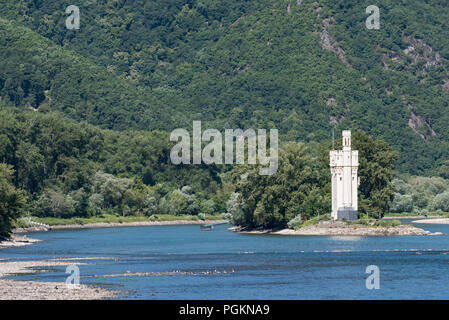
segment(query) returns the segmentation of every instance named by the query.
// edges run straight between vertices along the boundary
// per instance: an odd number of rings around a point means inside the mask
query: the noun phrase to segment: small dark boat
[[[210,231],[214,230],[214,227],[212,223],[206,222],[208,223],[201,224],[200,226],[200,230],[206,231]]]

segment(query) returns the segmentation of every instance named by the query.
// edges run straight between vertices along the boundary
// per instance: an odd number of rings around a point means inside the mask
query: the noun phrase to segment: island
[[[285,228],[281,229],[253,229],[242,227],[232,227],[228,230],[244,234],[261,234],[284,235],[311,236],[403,236],[438,235],[442,235],[441,231],[433,233],[411,225],[407,225],[383,222],[382,224],[376,224],[374,221],[372,224],[353,222],[328,220],[315,222],[296,229]]]

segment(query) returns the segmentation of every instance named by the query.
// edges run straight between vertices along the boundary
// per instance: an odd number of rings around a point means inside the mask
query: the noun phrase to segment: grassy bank
[[[153,218],[148,217],[144,216],[125,216],[125,217],[113,215],[105,215],[85,218],[77,217],[71,218],[69,219],[48,217],[44,218],[32,217],[33,221],[45,224],[52,226],[59,225],[70,225],[79,224],[81,225],[95,223],[123,223],[134,222],[163,221],[167,221],[188,220],[197,221],[201,220],[198,216],[188,215],[174,215],[163,214],[159,215],[154,215]],[[221,215],[206,215],[206,220],[218,220],[222,219]]]

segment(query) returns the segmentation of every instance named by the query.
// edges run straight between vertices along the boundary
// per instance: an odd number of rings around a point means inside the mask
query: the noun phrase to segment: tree
[[[114,207],[118,206],[120,208],[124,205],[123,201],[127,195],[127,193],[133,184],[133,180],[125,178],[118,178],[110,174],[98,172],[93,176],[93,182],[94,188],[97,192],[103,196],[105,206],[110,207]]]
[[[328,169],[321,161],[317,161],[310,150],[302,143],[291,143],[285,145],[279,152],[279,168],[276,174],[269,176],[262,176],[258,174],[258,166],[236,167],[234,176],[239,179],[235,191],[241,194],[241,201],[246,205],[240,208],[244,214],[240,219],[245,226],[270,228],[287,226],[287,222],[296,216],[304,214],[309,217],[330,212],[330,201],[329,187],[329,178]]]
[[[398,213],[405,212],[412,212],[413,210],[413,197],[410,195],[403,195],[399,193],[395,193],[393,203],[392,201],[391,207],[391,211],[394,212]]]
[[[441,210],[445,212],[449,212],[449,191],[446,191],[446,192],[436,195],[435,197],[430,204],[431,210]]]
[[[243,209],[243,205],[240,201],[239,196],[239,194],[234,192],[235,193],[232,193],[229,199],[226,203],[227,213],[231,218],[230,222],[235,225],[239,226],[243,226],[248,224],[248,221],[246,221]]]
[[[11,166],[1,163],[0,166],[0,238],[7,238],[10,234],[12,227],[13,221],[20,217],[25,211],[27,200],[25,191],[18,189],[16,189],[12,182],[14,172]]]
[[[205,214],[213,214],[215,211],[216,207],[215,202],[211,199],[207,199],[209,200],[205,200],[201,201],[200,206],[200,211]]]
[[[92,216],[100,214],[103,207],[104,199],[102,195],[97,193],[93,193],[88,199],[87,204],[87,213]]]
[[[50,216],[64,218],[71,218],[75,213],[77,202],[69,195],[65,195],[58,191],[51,189],[45,189],[43,193],[39,197],[35,205],[34,214],[40,216]]]
[[[359,165],[358,176],[360,177],[359,196],[359,211],[370,215],[377,218],[381,218],[384,214],[389,212],[390,206],[394,198],[394,194],[395,190],[392,181],[394,177],[394,173],[395,163],[398,158],[398,154],[385,142],[381,140],[377,140],[373,141],[366,133],[359,131],[353,135],[353,150],[359,150]]]
[[[39,148],[29,143],[24,142],[20,142],[17,148],[15,155],[17,159],[17,177],[19,185],[24,188],[33,192],[37,191],[39,187],[44,179],[45,166],[44,165],[44,158],[39,152]]]

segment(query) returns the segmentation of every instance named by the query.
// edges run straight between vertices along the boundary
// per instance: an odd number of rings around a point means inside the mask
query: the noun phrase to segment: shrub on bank
[[[374,226],[379,227],[388,227],[392,224],[390,222],[383,220],[377,220],[374,224]]]
[[[395,219],[395,220],[392,221],[391,224],[394,228],[395,227],[401,225],[401,222],[400,221]]]
[[[316,216],[305,221],[302,221],[300,214],[288,222],[287,225],[290,229],[299,229],[299,228],[308,226],[316,224],[321,221],[327,221],[331,220],[331,215],[329,214],[324,214],[322,215]],[[294,219],[298,219],[300,222],[299,224],[297,220]],[[290,227],[290,225],[294,226],[295,227]]]
[[[287,224],[288,228],[291,229],[299,229],[301,226],[303,222],[301,216],[302,215],[297,215],[297,216],[290,220]]]

